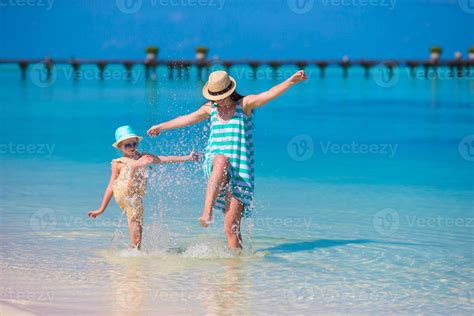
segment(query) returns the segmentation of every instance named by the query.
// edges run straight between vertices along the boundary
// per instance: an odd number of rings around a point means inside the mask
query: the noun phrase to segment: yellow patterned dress
[[[120,170],[119,175],[113,184],[113,191],[116,202],[127,215],[129,221],[137,221],[143,224],[143,216],[144,212],[143,199],[146,191],[147,179],[147,173],[146,168],[139,168],[135,173],[131,188],[128,191],[128,183],[131,171],[131,164],[137,160],[126,157],[122,157],[117,159],[112,160],[112,162],[123,164]]]

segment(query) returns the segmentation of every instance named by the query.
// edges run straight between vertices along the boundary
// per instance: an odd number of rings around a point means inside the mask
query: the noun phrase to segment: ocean
[[[167,70],[160,67],[155,81],[146,81],[142,69],[135,67],[129,80],[121,67],[109,67],[101,81],[94,67],[81,67],[80,80],[74,80],[68,66],[57,66],[50,81],[43,80],[34,66],[22,82],[17,64],[0,66],[0,172],[1,306],[27,314],[178,314],[241,315],[341,313],[376,314],[472,314],[474,306],[474,79],[451,77],[448,68],[424,78],[421,68],[415,75],[402,68],[390,80],[379,67],[366,79],[362,69],[351,68],[346,80],[338,67],[329,67],[323,80],[315,66],[306,68],[310,80],[295,87],[276,100],[255,112],[255,139],[256,211],[242,226],[245,249],[240,257],[227,252],[221,214],[215,214],[215,222],[206,230],[197,224],[202,210],[206,183],[201,162],[151,167],[146,199],[143,251],[128,250],[127,221],[114,201],[98,220],[87,219],[87,212],[98,208],[110,176],[110,161],[120,155],[112,146],[115,128],[129,124],[143,137],[152,125],[194,111],[205,102],[200,93],[203,83],[192,69],[189,79],[169,79]],[[139,150],[162,155],[188,154],[192,148],[203,153],[209,126],[205,123],[165,133],[156,138],[145,137]],[[274,77],[268,68],[261,67],[255,80],[248,67],[235,66],[229,72],[238,82],[238,91],[243,95],[265,91],[297,70],[292,67],[282,67]]]

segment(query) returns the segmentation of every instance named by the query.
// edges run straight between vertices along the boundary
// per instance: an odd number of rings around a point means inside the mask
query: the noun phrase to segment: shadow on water
[[[415,246],[420,244],[407,243],[395,242],[385,242],[373,240],[364,239],[348,240],[339,240],[321,239],[310,241],[303,241],[291,243],[286,243],[263,249],[261,251],[268,251],[271,253],[289,253],[298,252],[309,251],[321,248],[325,248],[336,247],[354,244],[364,244],[373,243],[389,245],[396,245]]]

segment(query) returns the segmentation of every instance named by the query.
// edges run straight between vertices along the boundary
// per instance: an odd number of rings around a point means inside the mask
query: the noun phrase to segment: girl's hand
[[[306,75],[304,70],[299,70],[288,79],[292,84],[296,84],[308,79]]]
[[[147,132],[148,135],[152,137],[157,136],[162,132],[162,130],[161,125],[155,125],[151,127]]]
[[[95,219],[98,216],[104,212],[104,210],[98,209],[97,210],[88,212],[88,217]]]
[[[196,153],[193,149],[191,153],[189,155],[189,160],[192,161],[200,161],[202,159],[202,155],[200,153]]]
[[[144,155],[141,157],[136,161],[132,164],[132,168],[135,169],[136,169],[148,166],[154,162],[154,157],[150,155]]]

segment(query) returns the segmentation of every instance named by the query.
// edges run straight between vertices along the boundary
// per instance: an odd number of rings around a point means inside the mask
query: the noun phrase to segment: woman
[[[206,227],[211,223],[213,209],[224,211],[224,228],[228,243],[230,249],[242,248],[242,241],[240,231],[241,216],[251,211],[253,207],[254,178],[253,157],[252,123],[253,111],[279,96],[296,84],[307,79],[304,71],[300,70],[283,82],[260,94],[242,96],[236,92],[236,81],[224,71],[216,71],[210,74],[209,79],[202,91],[204,96],[208,101],[193,113],[151,127],[148,131],[149,136],[157,136],[163,131],[174,129],[198,123],[210,117],[210,134],[205,154],[204,167],[208,182],[203,213],[199,220],[201,225]]]

